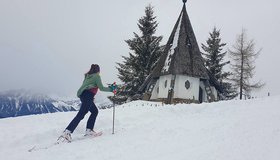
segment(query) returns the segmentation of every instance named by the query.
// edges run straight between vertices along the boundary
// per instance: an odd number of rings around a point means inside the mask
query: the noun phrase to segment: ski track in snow
[[[100,110],[95,127],[98,131],[103,131],[103,135],[99,137],[77,141],[70,143],[57,145],[45,150],[40,150],[32,152],[28,152],[34,145],[41,146],[47,146],[55,142],[64,129],[76,114],[78,112],[67,112],[28,116],[12,118],[0,119],[0,157],[4,160],[48,160],[52,159],[77,160],[178,160],[265,160],[280,160],[280,149],[280,97],[271,97],[252,100],[240,101],[236,100],[206,104],[194,104],[162,105],[161,103],[138,101],[129,103],[116,107],[116,115],[115,134],[112,136],[112,109]],[[88,115],[81,122],[72,136],[73,139],[77,139],[83,136]]]

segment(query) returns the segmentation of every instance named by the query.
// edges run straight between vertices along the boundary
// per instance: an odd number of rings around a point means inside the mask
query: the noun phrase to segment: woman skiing
[[[94,97],[99,89],[102,91],[109,92],[113,92],[113,88],[111,87],[104,87],[101,81],[101,78],[99,74],[100,70],[100,66],[96,64],[92,64],[90,70],[85,74],[85,78],[82,85],[79,89],[77,93],[77,95],[80,99],[82,104],[78,113],[66,128],[62,135],[57,139],[59,140],[71,142],[72,138],[71,137],[71,133],[73,133],[76,128],[81,120],[82,120],[89,110],[91,114],[88,119],[86,127],[86,131],[85,136],[96,136],[101,134],[101,132],[98,133],[93,130],[95,124],[96,118],[98,114],[98,110],[96,106],[93,101]]]

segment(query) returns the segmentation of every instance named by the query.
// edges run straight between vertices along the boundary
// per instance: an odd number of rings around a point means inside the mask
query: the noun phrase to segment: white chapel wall
[[[159,89],[158,98],[167,98],[169,89],[170,89],[171,79],[172,75],[163,75],[165,76],[160,76],[159,81]]]
[[[193,99],[198,100],[199,98],[199,86],[200,82],[199,78],[196,78],[183,75],[176,75],[176,77],[174,89],[174,98],[187,99]],[[190,85],[191,86],[187,89],[185,86],[186,81],[189,81]]]
[[[150,99],[152,100],[156,100],[158,97],[159,85],[159,81],[158,79],[153,89],[152,94]]]
[[[217,99],[218,101],[218,94],[216,88],[213,86],[211,86],[211,90],[214,95],[216,101]]]
[[[207,102],[208,101],[207,98],[205,87],[204,83],[201,81],[200,82],[200,87],[201,87],[203,92],[202,95],[202,102]]]

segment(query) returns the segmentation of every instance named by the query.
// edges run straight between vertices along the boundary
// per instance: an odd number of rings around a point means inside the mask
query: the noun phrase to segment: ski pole
[[[115,118],[115,103],[116,89],[116,83],[114,82],[112,86],[113,88],[114,97],[113,98],[113,123],[112,134],[114,134]]]
[[[113,123],[112,134],[114,134],[114,130],[115,116],[115,103],[113,99]],[[115,94],[114,97],[115,99]]]

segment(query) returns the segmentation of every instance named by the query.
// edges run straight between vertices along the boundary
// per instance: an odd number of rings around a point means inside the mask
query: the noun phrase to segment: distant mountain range
[[[78,111],[80,107],[80,100],[77,98],[60,98],[58,97],[54,98],[45,94],[32,92],[33,91],[21,90],[11,90],[13,91],[0,92],[0,118],[14,117],[28,115],[39,114],[59,112]],[[112,108],[112,103],[106,96],[101,94],[97,94],[95,98],[95,105],[100,109]]]
[[[50,113],[59,112],[76,111],[79,107],[80,103],[80,99],[72,100],[62,100],[51,98],[49,96],[42,94],[32,93],[28,91],[24,90],[17,90],[15,91],[9,91],[0,93],[0,118],[13,117],[27,115],[37,114]]]

